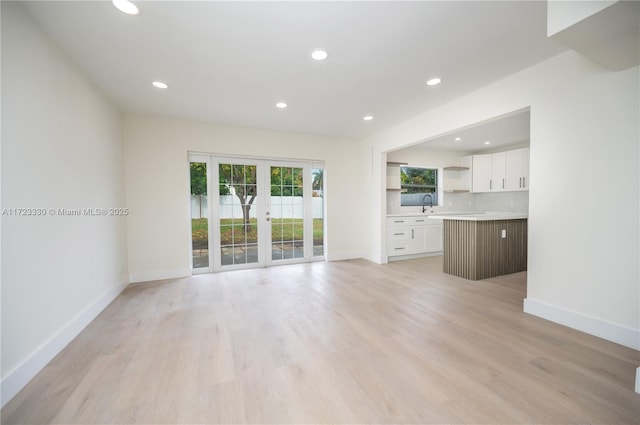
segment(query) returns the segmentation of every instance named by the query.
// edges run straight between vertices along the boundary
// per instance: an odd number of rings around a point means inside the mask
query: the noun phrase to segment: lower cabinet
[[[431,220],[424,216],[410,216],[406,217],[387,217],[387,257],[426,254],[442,251],[442,220]]]
[[[427,243],[426,248],[427,252],[435,252],[443,250],[443,220],[430,219],[426,229],[426,239]]]

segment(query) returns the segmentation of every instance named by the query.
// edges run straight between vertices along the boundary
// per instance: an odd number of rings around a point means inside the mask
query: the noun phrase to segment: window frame
[[[439,205],[440,195],[439,197],[440,187],[439,185],[440,181],[440,169],[436,167],[403,165],[400,167],[401,183],[400,188],[401,186],[400,206],[422,206],[423,204],[422,200],[426,194],[431,194],[433,198],[433,206]],[[435,184],[412,184],[414,183],[406,184],[402,183],[402,175],[406,173],[405,169],[433,170],[435,174],[434,177]],[[422,199],[413,201],[407,200],[408,196],[403,196],[416,194],[422,195]],[[422,188],[426,190],[418,192],[407,193],[406,190],[410,188],[417,189]]]

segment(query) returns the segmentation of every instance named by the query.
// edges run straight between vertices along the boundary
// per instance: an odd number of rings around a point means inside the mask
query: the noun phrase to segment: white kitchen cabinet
[[[425,252],[427,251],[427,226],[421,225],[411,227],[411,234],[410,253],[415,254]]]
[[[490,187],[492,192],[505,191],[506,170],[506,152],[500,152],[492,154],[492,176],[491,183]]]
[[[486,154],[482,155],[473,155],[472,160],[472,192],[490,192],[492,187],[491,180],[492,180],[493,158],[492,154]]]
[[[442,251],[442,222],[439,220],[430,220],[424,215],[417,216],[393,217],[387,217],[387,256],[391,257],[409,255],[421,255],[428,254],[433,252]]]
[[[410,235],[411,229],[407,227],[401,228],[387,228],[387,256],[408,255],[410,252]]]
[[[529,189],[529,148],[524,148],[506,152],[506,190],[513,191],[525,191]]]
[[[529,154],[529,148],[500,152],[491,154],[475,155],[472,158],[472,192],[486,192],[519,191],[528,190],[529,178],[528,174]]]

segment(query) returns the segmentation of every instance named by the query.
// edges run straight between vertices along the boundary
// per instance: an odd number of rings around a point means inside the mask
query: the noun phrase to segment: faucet
[[[422,201],[422,213],[425,213],[426,209],[426,204],[425,200],[428,196],[429,198],[429,207],[432,208],[433,208],[433,198],[432,194],[428,193],[424,195]]]

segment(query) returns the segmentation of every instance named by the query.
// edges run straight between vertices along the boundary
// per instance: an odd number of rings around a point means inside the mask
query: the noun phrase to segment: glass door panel
[[[208,217],[207,162],[200,162],[190,161],[190,177],[191,203],[190,207],[191,215],[192,266],[193,270],[203,269],[208,270],[209,266],[209,242]]]
[[[313,257],[324,257],[324,170],[322,166],[314,164],[312,168],[312,188],[313,220]]]
[[[257,218],[258,214],[258,164],[218,163],[218,213],[220,266],[226,266],[256,264],[260,262]]]
[[[271,186],[271,192],[269,213],[271,222],[270,231],[271,250],[270,257],[271,263],[287,260],[303,259],[305,255],[304,232],[305,211],[304,198],[304,167],[281,166],[271,165],[269,175]]]

